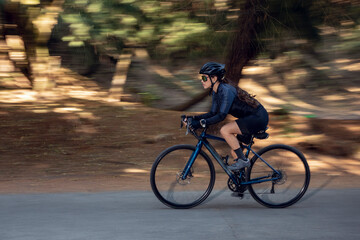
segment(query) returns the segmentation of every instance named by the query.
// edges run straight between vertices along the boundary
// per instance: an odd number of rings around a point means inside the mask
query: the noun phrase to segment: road
[[[309,189],[303,199],[294,206],[284,209],[269,209],[257,204],[248,193],[243,200],[230,196],[229,190],[225,189],[212,193],[207,201],[198,207],[187,210],[174,210],[163,205],[155,197],[152,192],[142,191],[131,191],[96,193],[26,194],[0,194],[0,240],[83,240],[162,239],[220,239],[224,240],[243,239],[336,239],[360,239],[360,189],[347,189],[343,190],[325,189]]]

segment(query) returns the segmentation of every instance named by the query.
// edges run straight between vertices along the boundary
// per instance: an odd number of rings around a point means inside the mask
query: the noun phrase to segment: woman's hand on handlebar
[[[195,130],[202,127],[202,128],[206,128],[207,127],[206,120],[204,119],[199,120],[195,120],[194,121],[193,116],[189,116],[183,115],[181,116],[182,122],[182,123],[181,127],[184,123],[187,128],[192,128],[190,129]]]
[[[191,124],[192,120],[192,116],[190,116],[182,115],[181,118],[182,124],[183,124],[187,127],[188,124],[192,125]]]

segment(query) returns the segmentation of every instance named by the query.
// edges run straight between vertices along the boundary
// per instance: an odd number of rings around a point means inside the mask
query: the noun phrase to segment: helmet
[[[226,65],[215,62],[206,62],[202,67],[199,72],[200,74],[204,74],[213,76],[214,75],[220,77],[218,78],[222,78],[224,76],[225,72],[225,66]]]

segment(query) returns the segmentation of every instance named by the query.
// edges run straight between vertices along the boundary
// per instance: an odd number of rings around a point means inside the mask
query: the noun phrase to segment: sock
[[[245,161],[246,161],[246,157],[245,157],[241,148],[239,148],[235,150],[234,151],[239,159],[241,159]]]

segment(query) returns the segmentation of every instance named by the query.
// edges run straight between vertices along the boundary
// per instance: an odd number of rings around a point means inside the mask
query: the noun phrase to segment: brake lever
[[[181,119],[180,129],[183,128],[184,122],[184,121],[186,117],[187,116],[183,115],[182,114]]]
[[[185,122],[187,122],[186,127],[187,128],[186,131],[185,135],[189,135],[188,134],[191,129],[190,128],[191,122],[191,118],[190,118]],[[186,119],[186,115],[182,115],[181,118],[180,130],[182,127],[183,127],[185,119]]]
[[[186,123],[187,129],[185,135],[188,135],[189,131],[190,129],[191,131],[190,127],[191,123],[191,118],[190,118],[188,119],[187,120],[187,125]]]

